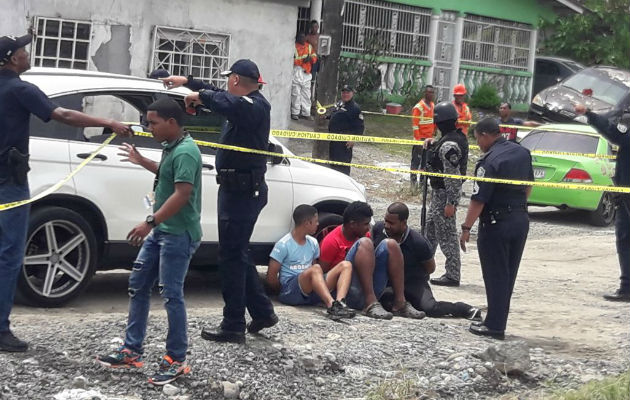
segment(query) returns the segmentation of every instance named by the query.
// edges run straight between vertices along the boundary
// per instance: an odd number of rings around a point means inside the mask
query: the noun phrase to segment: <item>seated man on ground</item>
[[[295,228],[278,241],[271,252],[266,281],[271,288],[279,292],[279,299],[282,303],[290,305],[313,305],[323,301],[327,308],[328,315],[331,319],[350,318],[355,317],[355,312],[347,307],[343,301],[347,294],[352,276],[352,264],[347,261],[341,261],[324,275],[321,267],[315,263],[319,255],[319,247],[315,238],[310,235],[315,234],[318,224],[318,213],[315,207],[306,204],[297,206],[293,213]],[[331,295],[332,290],[336,290],[336,301]]]
[[[418,232],[410,228],[407,224],[409,209],[404,203],[396,202],[388,207],[385,216],[384,221],[376,223],[372,230],[372,240],[377,248],[384,240],[395,240],[399,245],[404,259],[405,297],[416,309],[424,311],[430,317],[441,317],[448,316],[465,318],[477,321],[481,321],[481,313],[479,309],[462,302],[454,302],[436,301],[429,284],[429,275],[435,271],[434,251],[427,239]],[[386,309],[391,309],[393,302],[393,294],[388,288],[381,298],[381,302]]]
[[[352,262],[352,280],[345,303],[350,307],[362,311],[366,316],[378,319],[391,319],[394,315],[409,318],[420,319],[425,317],[425,313],[417,310],[406,301],[404,293],[404,277],[403,256],[397,243],[390,239],[383,240],[376,249],[369,237],[365,237],[368,233],[373,212],[370,206],[364,202],[356,201],[347,206],[343,214],[343,223],[325,236],[321,243],[320,265],[325,273],[333,267],[344,260]],[[384,309],[378,300],[387,286],[388,280],[393,288],[394,294],[394,301],[390,313]]]

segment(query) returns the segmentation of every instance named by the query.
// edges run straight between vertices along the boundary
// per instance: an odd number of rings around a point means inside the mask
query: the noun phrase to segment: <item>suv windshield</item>
[[[600,100],[612,105],[618,104],[628,92],[629,88],[622,83],[609,77],[605,72],[593,69],[588,69],[578,72],[561,84],[582,94],[585,89],[590,89],[593,98]]]
[[[534,131],[521,140],[520,144],[531,151],[535,150],[544,151],[551,151],[572,152],[589,154],[593,154],[597,152],[598,142],[599,138],[594,136],[570,133],[566,132]]]

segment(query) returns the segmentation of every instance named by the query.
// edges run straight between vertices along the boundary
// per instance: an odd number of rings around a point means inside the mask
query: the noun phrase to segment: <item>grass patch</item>
[[[618,376],[606,378],[602,380],[589,382],[581,387],[577,389],[568,390],[561,393],[557,392],[550,398],[556,400],[630,400],[630,371],[629,371]]]
[[[388,380],[383,382],[376,387],[370,390],[366,395],[366,400],[413,400],[418,398],[418,392],[412,380],[408,379],[402,380]]]
[[[364,114],[365,128],[365,135],[368,136],[404,139],[413,139],[413,132],[410,118],[405,118],[382,115]],[[388,144],[368,144],[371,146],[375,146],[388,153],[397,156],[405,156],[410,159],[411,155],[411,150],[409,145]]]

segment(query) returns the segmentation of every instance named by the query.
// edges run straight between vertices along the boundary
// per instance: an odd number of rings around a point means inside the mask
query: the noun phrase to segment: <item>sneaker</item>
[[[353,318],[356,314],[355,311],[346,306],[343,302],[334,300],[331,307],[327,308],[327,315],[330,319],[337,320],[346,318],[347,319]]]
[[[160,363],[158,371],[149,379],[149,383],[157,386],[161,386],[174,381],[181,376],[191,372],[191,368],[186,361],[179,362],[173,360],[169,355],[165,355]]]
[[[9,352],[26,352],[28,349],[28,345],[26,342],[19,339],[9,330],[5,332],[0,333],[0,351]]]
[[[97,356],[97,360],[100,364],[110,368],[140,368],[143,366],[142,355],[124,347],[125,346],[120,346],[119,348],[109,355]]]

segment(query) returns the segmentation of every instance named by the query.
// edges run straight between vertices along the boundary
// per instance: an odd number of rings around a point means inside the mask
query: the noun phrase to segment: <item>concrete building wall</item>
[[[143,76],[149,72],[153,40],[152,35],[155,25],[186,29],[192,29],[230,35],[229,64],[240,58],[250,58],[257,63],[267,84],[263,92],[272,104],[272,127],[283,129],[287,127],[289,119],[291,75],[298,6],[309,5],[307,0],[139,0],[135,1],[117,0],[0,0],[0,35],[21,35],[32,25],[33,17],[52,17],[90,21],[92,25],[92,35],[90,49],[91,56],[89,69]]]

